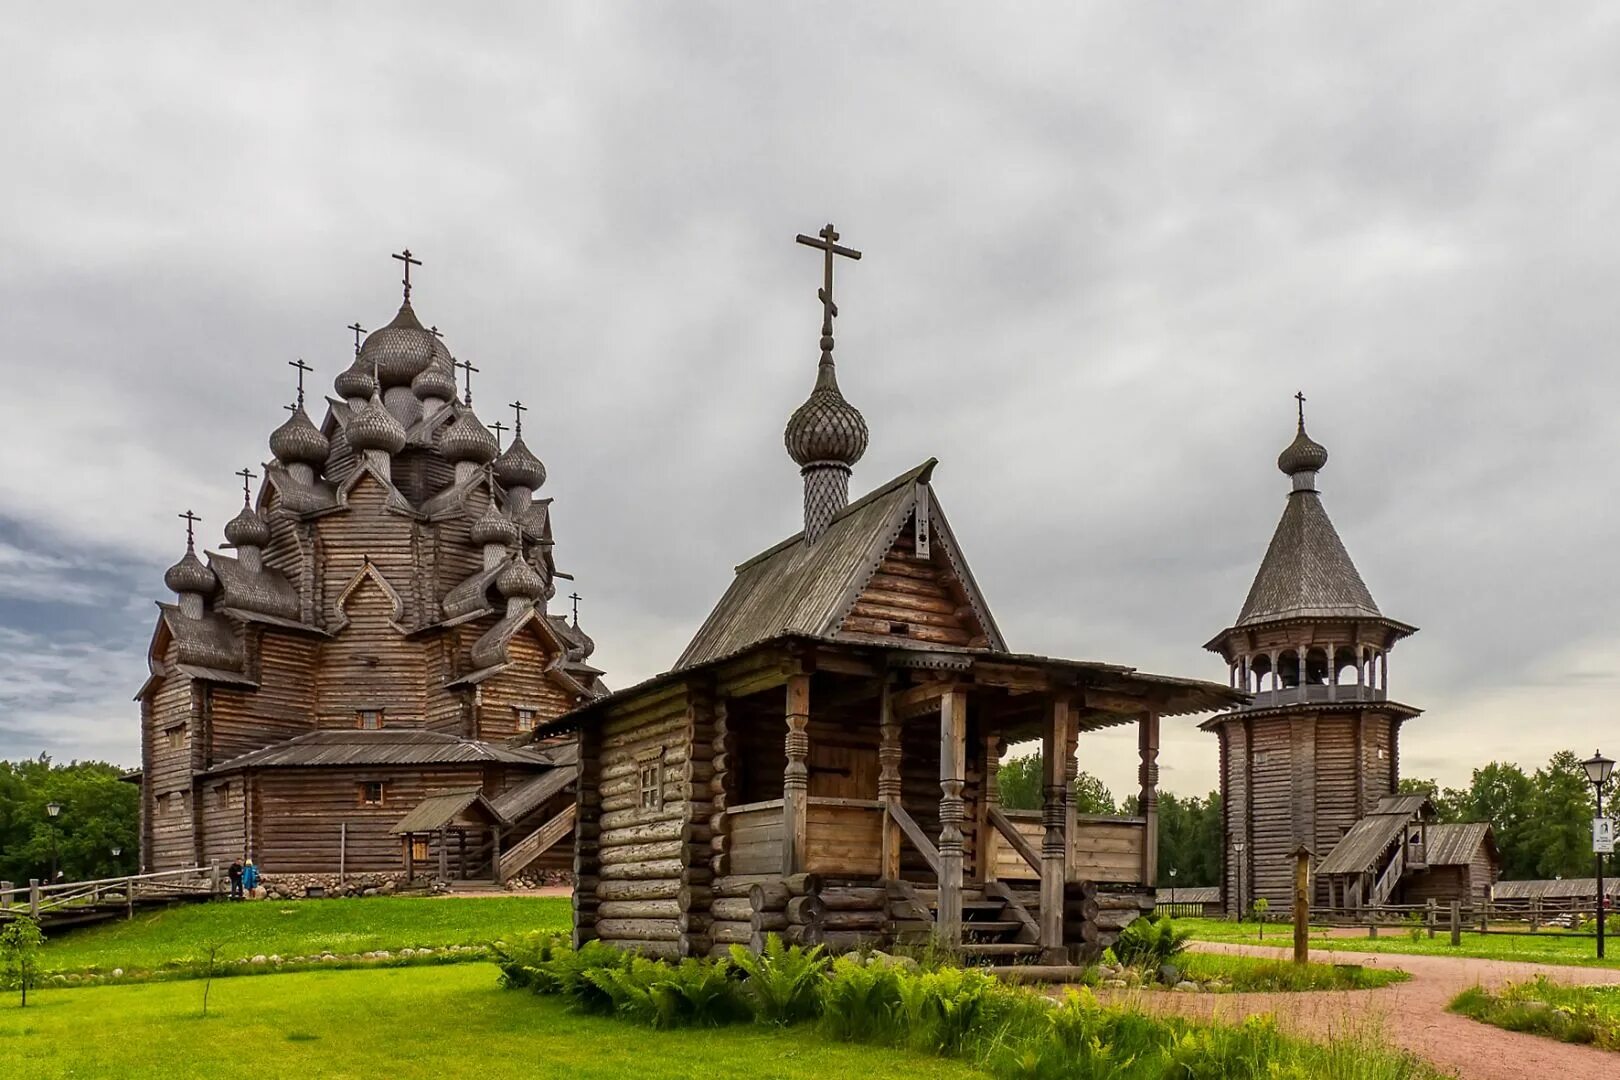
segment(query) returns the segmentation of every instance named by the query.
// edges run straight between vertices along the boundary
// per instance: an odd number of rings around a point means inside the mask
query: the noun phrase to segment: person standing
[[[260,877],[259,870],[250,858],[242,872],[242,885],[251,895],[258,886]]]
[[[240,861],[233,861],[228,871],[230,886],[230,900],[239,901],[243,899],[244,874],[244,868]]]

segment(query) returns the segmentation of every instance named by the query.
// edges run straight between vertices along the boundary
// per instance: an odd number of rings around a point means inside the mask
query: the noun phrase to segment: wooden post
[[[1435,898],[1428,898],[1426,902],[1425,920],[1428,938],[1432,940],[1436,935],[1437,912],[1437,904]]]
[[[447,828],[443,826],[439,829],[439,880],[449,882],[448,865],[448,853]]]
[[[1461,945],[1461,902],[1454,898],[1450,903],[1449,915],[1450,937],[1450,944],[1455,947]]]
[[[1293,919],[1294,941],[1294,961],[1299,964],[1308,963],[1310,895],[1309,877],[1311,852],[1306,845],[1300,844],[1293,852],[1295,862],[1294,869]]]
[[[940,706],[940,783],[942,794],[939,813],[940,817],[938,903],[937,932],[948,946],[960,946],[962,935],[962,905],[964,838],[962,829],[965,813],[963,790],[965,781],[966,721],[966,693],[960,690],[952,690],[942,696]]]
[[[339,884],[343,884],[346,880],[346,822],[340,822],[340,828],[338,870]]]
[[[901,725],[894,717],[889,689],[885,684],[880,703],[880,730],[878,796],[884,807],[881,860],[881,877],[886,880],[898,880],[900,876],[901,830],[888,808],[901,802],[903,783],[900,770],[902,758]]]
[[[492,826],[492,853],[491,857],[492,877],[498,885],[502,880],[500,870],[501,848],[501,829],[497,826]]]
[[[10,891],[13,887],[12,882],[0,880],[0,911],[8,910],[11,906],[12,901]]]
[[[404,862],[408,885],[414,883],[414,833],[406,833],[404,837]]]
[[[1065,830],[1067,796],[1063,752],[1073,721],[1072,696],[1063,690],[1053,696],[1043,732],[1043,806],[1042,819],[1044,830],[1041,851],[1040,914],[1039,928],[1043,963],[1057,964],[1067,960],[1064,945],[1064,917],[1067,845],[1069,839]]]
[[[1000,756],[1005,753],[1007,745],[997,732],[984,736],[983,789],[978,808],[976,855],[978,862],[977,880],[987,883],[997,880],[996,854],[999,841],[996,829],[990,818],[991,809],[1000,807],[998,775]]]
[[[785,740],[786,763],[783,781],[783,826],[782,855],[784,876],[802,872],[807,842],[808,737],[810,675],[798,674],[789,677],[786,688],[786,702],[785,706],[787,729]]]
[[[1149,888],[1156,887],[1158,846],[1157,817],[1157,786],[1159,775],[1158,765],[1160,724],[1158,713],[1145,713],[1139,724],[1139,813],[1145,820],[1141,868],[1141,883]]]
[[[210,864],[210,876],[211,890],[214,895],[219,895],[221,891],[221,877],[219,863],[215,861]]]
[[[461,880],[467,880],[468,875],[466,841],[466,829],[458,829],[458,875]]]
[[[29,883],[29,914],[31,918],[37,919],[39,915],[41,902],[40,883],[38,878],[30,878]]]

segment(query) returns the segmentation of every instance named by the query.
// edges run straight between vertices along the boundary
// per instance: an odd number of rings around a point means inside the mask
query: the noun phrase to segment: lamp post
[[[1245,916],[1244,891],[1245,868],[1243,858],[1246,843],[1240,841],[1233,844],[1233,849],[1237,858],[1236,878],[1237,892],[1237,913],[1238,921],[1242,922]]]
[[[51,883],[55,885],[58,874],[58,850],[57,833],[55,825],[49,825],[52,847]],[[54,823],[63,806],[53,800],[46,805],[47,818]]]
[[[1177,872],[1176,868],[1172,867],[1168,872],[1171,880],[1170,891],[1170,904],[1173,911],[1175,903],[1174,891]]]
[[[1611,775],[1615,762],[1603,756],[1599,750],[1591,759],[1581,762],[1588,779],[1594,788],[1596,803],[1596,816],[1594,820],[1594,853],[1596,876],[1596,897],[1597,920],[1596,953],[1600,959],[1605,956],[1605,924],[1606,918],[1603,873],[1603,852],[1597,848],[1595,832],[1597,821],[1602,818],[1602,788]]]

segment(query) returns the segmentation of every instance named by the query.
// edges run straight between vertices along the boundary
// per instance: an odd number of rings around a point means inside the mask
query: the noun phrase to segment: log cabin
[[[1291,481],[1288,501],[1236,621],[1204,646],[1226,659],[1229,685],[1247,693],[1248,701],[1201,724],[1219,739],[1223,844],[1222,906],[1229,917],[1248,912],[1262,898],[1274,912],[1292,908],[1294,851],[1303,843],[1316,857],[1311,889],[1314,907],[1357,908],[1397,902],[1410,888],[1439,900],[1468,900],[1487,872],[1429,874],[1425,844],[1410,837],[1431,827],[1432,807],[1422,795],[1399,795],[1399,737],[1404,724],[1422,714],[1389,694],[1388,658],[1395,645],[1418,629],[1382,614],[1322,505],[1316,481],[1329,453],[1305,432],[1304,395],[1299,393],[1296,436],[1277,458],[1277,466]]]
[[[547,611],[560,574],[554,563],[550,498],[536,498],[546,470],[523,440],[520,403],[511,444],[504,447],[472,410],[470,362],[457,362],[436,330],[423,327],[414,312],[407,279],[404,301],[391,322],[362,339],[357,323],[353,361],[339,373],[319,427],[305,409],[302,359],[290,417],[273,431],[256,496],[252,469],[241,470],[243,507],[224,527],[225,550],[198,554],[189,510],[185,554],[164,576],[177,602],[161,604],[149,651],[150,677],[139,691],[142,740],[142,862],[149,871],[247,858],[258,859],[265,877],[451,876],[504,880],[534,867],[567,867],[575,760],[571,746],[516,745],[540,723],[605,692],[600,672],[588,662],[595,645],[577,623]],[[417,811],[425,805],[443,819],[429,822]],[[483,800],[449,799],[472,790]]]
[[[834,950],[934,939],[981,961],[1068,963],[1095,955],[1154,902],[1160,719],[1221,709],[1246,700],[1240,690],[1218,684],[1146,674],[1124,666],[1022,654],[1009,649],[935,495],[932,459],[849,503],[848,480],[868,441],[866,421],[841,394],[832,357],[832,256],[857,257],[829,225],[812,244],[826,251],[821,357],[812,394],[787,423],[785,445],[802,472],[804,529],[739,566],[732,583],[670,671],[541,725],[541,734],[577,734],[579,762],[573,936],[664,957],[720,955],[734,943],[760,949],[768,933]],[[1137,728],[1140,812],[1134,817],[1083,818],[1068,799],[1087,733],[1123,724]],[[1044,807],[1033,817],[1004,811],[997,798],[997,766],[1009,743],[1032,739],[1045,747]]]

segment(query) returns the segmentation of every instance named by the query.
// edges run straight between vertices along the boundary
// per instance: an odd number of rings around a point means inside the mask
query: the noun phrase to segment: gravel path
[[[1373,954],[1334,951],[1330,961],[1404,970],[1412,974],[1411,980],[1375,990],[1291,993],[1187,994],[1156,992],[1117,992],[1106,995],[1113,1000],[1129,999],[1143,1010],[1234,1022],[1254,1013],[1272,1012],[1283,1028],[1310,1037],[1378,1030],[1384,1039],[1468,1080],[1579,1080],[1620,1075],[1620,1054],[1505,1030],[1444,1011],[1447,1004],[1459,991],[1476,984],[1491,986],[1544,974],[1562,983],[1620,983],[1620,971],[1442,956]],[[1194,942],[1196,951],[1277,958],[1291,955],[1291,950],[1237,944]]]

